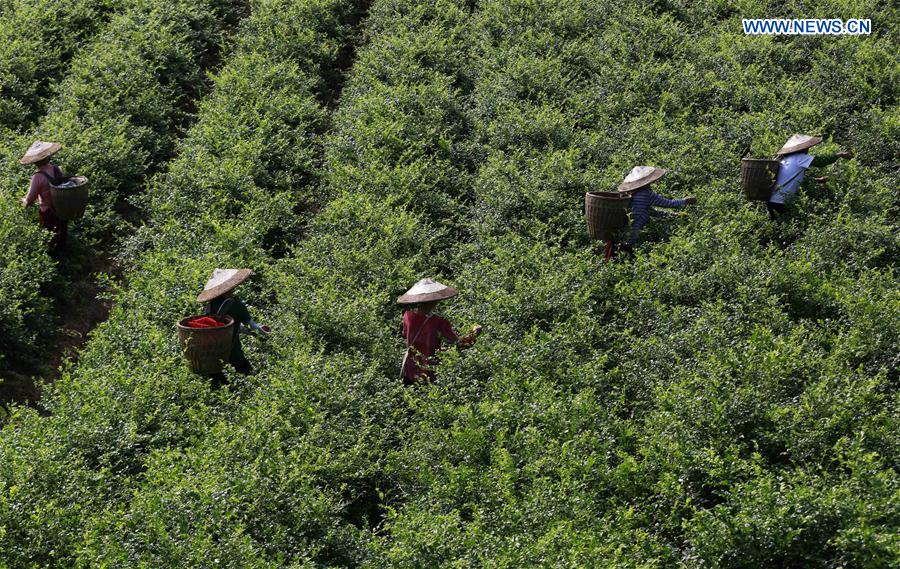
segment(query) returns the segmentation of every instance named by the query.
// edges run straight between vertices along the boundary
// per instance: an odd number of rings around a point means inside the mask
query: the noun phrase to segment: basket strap
[[[226,298],[219,307],[215,314],[220,317],[223,313],[223,309],[224,309],[229,306],[233,302],[233,298]]]
[[[49,185],[54,185],[57,178],[56,177],[52,177],[48,174],[42,170],[38,170],[37,173],[43,175],[47,180]]]
[[[38,170],[37,173],[43,175],[47,179],[50,184],[54,184],[63,177],[63,173],[60,167],[54,164],[53,166],[54,174],[52,177],[48,174],[42,170]]]

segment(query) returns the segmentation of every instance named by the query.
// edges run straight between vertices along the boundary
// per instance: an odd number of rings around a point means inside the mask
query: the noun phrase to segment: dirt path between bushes
[[[78,229],[70,221],[68,256],[60,255],[56,278],[41,292],[53,301],[55,318],[52,332],[39,333],[36,347],[27,354],[9,353],[0,370],[0,405],[11,403],[30,405],[45,413],[40,403],[44,385],[53,383],[60,377],[65,366],[77,362],[79,352],[88,340],[91,332],[108,318],[113,302],[102,297],[108,277],[117,282],[123,278],[123,268],[116,263],[115,254],[122,239],[132,232],[130,228],[143,224],[144,214],[129,201],[129,196],[125,195],[114,206],[123,223],[123,228],[91,250],[79,240]],[[198,88],[181,101],[185,121],[176,126],[180,136],[186,133],[194,120],[197,103],[208,94],[208,89]],[[203,55],[200,66],[213,73],[222,65],[222,46]],[[174,156],[165,156],[149,167],[140,189],[162,170]],[[230,34],[238,29],[239,21],[230,26]],[[249,9],[239,17],[247,17]]]
[[[118,279],[115,265],[104,251],[95,255],[75,249],[76,257],[68,260],[63,258],[60,262],[58,279],[54,280],[44,292],[53,299],[54,312],[57,316],[51,333],[40,336],[38,340],[42,345],[34,349],[34,354],[18,358],[12,353],[3,372],[3,381],[0,385],[0,401],[34,405],[38,404],[44,384],[53,382],[60,376],[64,361],[77,358],[77,353],[87,340],[90,332],[98,325],[107,319],[111,306],[111,302],[97,297],[104,291],[100,276],[106,274]],[[77,234],[70,236],[70,240],[77,241]]]
[[[70,227],[70,243],[72,258],[61,258],[58,277],[44,293],[53,298],[57,318],[52,333],[42,335],[39,340],[44,348],[34,350],[34,355],[18,358],[12,353],[3,369],[0,384],[0,403],[26,404],[37,408],[43,412],[40,402],[44,385],[51,384],[60,377],[65,366],[76,363],[79,352],[88,340],[91,332],[108,318],[112,305],[110,300],[102,298],[108,277],[117,282],[123,278],[121,268],[116,264],[114,253],[118,239],[114,238],[93,252],[77,247],[78,232]],[[330,111],[334,111],[338,106],[347,77],[356,59],[356,52],[362,42],[361,28],[369,12],[371,0],[357,0],[357,7],[347,23],[357,30],[354,38],[342,47],[335,62],[322,71],[325,85],[319,101]],[[142,213],[127,205],[127,198],[123,198],[123,203],[119,205],[126,223],[140,224]],[[219,57],[210,58],[205,62],[218,67],[220,63]],[[163,169],[167,160],[154,167],[154,172]],[[194,110],[198,101],[192,99],[189,103]],[[188,125],[180,125],[182,133],[188,131]]]

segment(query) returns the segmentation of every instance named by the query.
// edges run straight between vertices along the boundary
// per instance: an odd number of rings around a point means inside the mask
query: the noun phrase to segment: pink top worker
[[[477,336],[482,331],[480,326],[473,326],[470,332],[461,338],[446,318],[432,313],[438,302],[456,296],[458,290],[427,278],[419,281],[396,301],[400,304],[416,305],[403,313],[402,332],[406,340],[407,349],[403,361],[401,372],[404,385],[409,386],[419,381],[435,379],[432,367],[436,364],[435,356],[441,347],[443,342],[468,347],[474,344]]]
[[[50,183],[62,178],[64,174],[59,167],[50,162],[50,158],[61,149],[60,143],[52,142],[35,141],[19,162],[24,165],[34,165],[37,170],[32,177],[28,191],[21,201],[22,205],[27,208],[37,201],[39,205],[39,219],[41,226],[54,233],[52,245],[58,249],[65,248],[67,236],[67,222],[58,217],[53,206],[50,188]]]

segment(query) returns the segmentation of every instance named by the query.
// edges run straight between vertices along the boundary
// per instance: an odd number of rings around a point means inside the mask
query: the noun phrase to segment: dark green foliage
[[[29,126],[45,112],[45,103],[55,91],[67,68],[70,60],[86,40],[101,29],[112,11],[122,8],[118,0],[9,0],[0,7],[0,127],[11,129]]]
[[[896,271],[897,124],[894,7],[876,2],[815,6],[789,3],[385,0],[375,2],[365,22],[365,39],[333,117],[320,104],[360,6],[338,0],[259,0],[167,171],[154,179],[143,199],[153,223],[135,233],[123,255],[134,269],[116,296],[116,309],[47,400],[52,418],[19,409],[0,437],[0,542],[8,565],[301,567],[576,566],[657,567],[893,567],[899,560],[897,369],[900,340],[900,299]],[[199,309],[192,299],[214,266],[250,266],[259,274],[238,290],[258,321],[272,323],[276,333],[265,342],[249,338],[246,349],[260,373],[216,390],[186,370],[175,345],[174,321]],[[674,169],[657,187],[665,195],[697,194],[701,204],[683,217],[651,223],[634,255],[602,265],[599,246],[588,241],[580,208],[585,190],[610,188],[640,162]],[[453,283],[462,293],[440,309],[460,328],[479,321],[486,332],[473,350],[444,352],[434,385],[401,388],[398,294],[426,274]],[[738,165],[741,154],[770,155],[794,131],[825,134],[825,149],[853,148],[858,159],[833,165],[823,186],[809,180],[777,225],[740,195]],[[740,17],[782,16],[869,17],[884,25],[868,38],[760,38],[741,35]]]
[[[54,263],[46,254],[47,233],[35,227],[35,208],[23,214],[18,201],[27,191],[31,168],[19,165],[17,160],[34,139],[61,141],[63,149],[56,160],[69,172],[87,176],[91,182],[91,200],[84,220],[73,225],[75,246],[89,249],[110,240],[116,232],[124,234],[129,228],[116,208],[139,187],[148,173],[171,152],[178,134],[177,125],[186,117],[183,108],[188,94],[204,81],[200,64],[203,55],[220,42],[225,19],[233,8],[230,0],[219,2],[139,2],[117,15],[72,59],[70,72],[56,87],[56,96],[48,106],[48,112],[31,131],[6,138],[0,168],[0,191],[6,212],[0,220],[0,235],[15,235],[0,252],[0,338],[3,342],[0,357],[24,351],[39,329],[48,330],[48,303],[39,296],[43,286],[45,296],[55,275]]]

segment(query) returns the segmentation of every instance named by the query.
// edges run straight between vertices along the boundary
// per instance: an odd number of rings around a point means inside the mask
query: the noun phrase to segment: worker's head
[[[423,314],[430,314],[434,310],[438,303],[438,301],[434,301],[424,302],[416,304],[416,310]]]
[[[24,165],[35,165],[39,166],[48,162],[51,156],[60,150],[61,146],[59,143],[53,142],[35,141],[29,148],[20,160],[20,163]]]
[[[457,289],[442,284],[429,278],[425,278],[420,280],[404,294],[397,299],[398,304],[414,305],[416,310],[423,311],[422,306],[427,304],[431,304],[431,309],[434,309],[434,302],[451,298],[457,294]]]
[[[217,268],[207,282],[203,290],[197,298],[197,301],[204,303],[217,299],[231,297],[235,288],[242,283],[253,274],[251,270],[247,269],[225,269]]]

